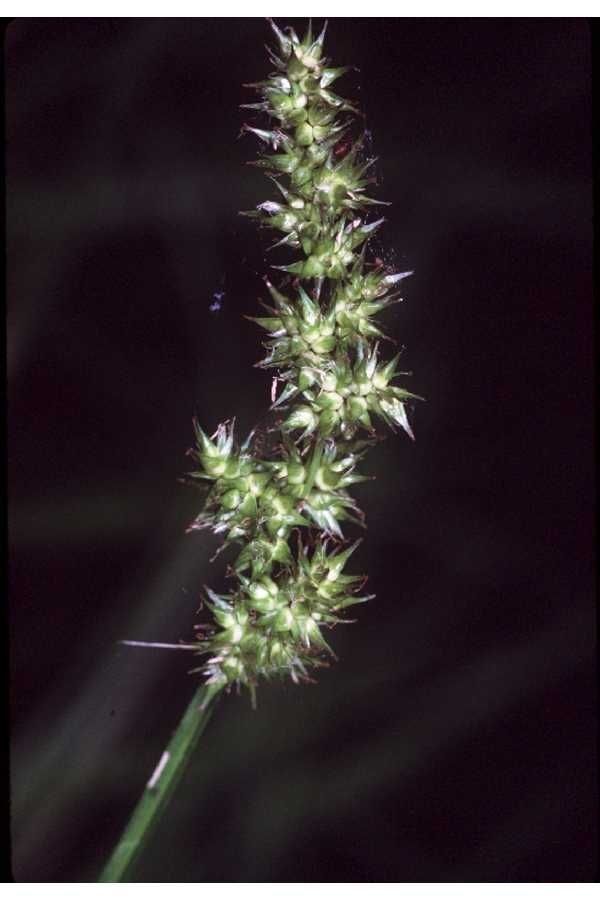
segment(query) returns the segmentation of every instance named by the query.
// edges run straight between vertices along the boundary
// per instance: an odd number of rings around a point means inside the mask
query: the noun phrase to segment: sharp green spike
[[[292,50],[292,41],[281,31],[272,18],[267,18],[268,21],[279,43],[281,51],[284,57],[288,57]]]

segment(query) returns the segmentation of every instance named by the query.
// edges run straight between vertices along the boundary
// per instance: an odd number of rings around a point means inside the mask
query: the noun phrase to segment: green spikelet
[[[330,88],[350,67],[333,67],[322,54],[326,25],[315,39],[310,26],[302,41],[291,28],[283,31],[270,19],[277,46],[268,54],[275,71],[265,80],[252,85],[260,99],[244,106],[263,115],[265,121],[241,129],[257,138],[262,151],[256,163],[272,180],[275,196],[245,214],[276,234],[275,245],[292,250],[292,260],[275,268],[285,273],[278,288],[266,278],[266,315],[253,319],[266,333],[266,356],[257,365],[275,371],[280,391],[271,404],[279,437],[276,453],[261,460],[253,448],[253,435],[240,447],[235,443],[233,423],[221,424],[211,438],[196,424],[196,448],[191,453],[199,467],[190,476],[210,483],[204,507],[189,529],[210,528],[240,549],[231,569],[236,583],[231,593],[221,596],[207,588],[207,602],[215,624],[203,629],[197,652],[209,656],[201,668],[209,683],[246,685],[253,695],[260,676],[288,675],[295,681],[308,680],[310,669],[323,665],[334,655],[323,633],[342,620],[344,610],[370,598],[358,594],[366,578],[343,572],[359,541],[346,548],[344,530],[349,522],[362,527],[364,517],[347,489],[366,478],[357,472],[357,465],[374,440],[376,422],[400,428],[413,438],[406,405],[417,396],[398,384],[398,356],[386,361],[379,356],[383,330],[376,318],[400,297],[395,288],[412,272],[393,273],[369,261],[368,241],[384,222],[383,218],[368,219],[372,206],[385,204],[368,196],[372,159],[366,158],[363,137],[352,137],[358,117],[357,108]]]

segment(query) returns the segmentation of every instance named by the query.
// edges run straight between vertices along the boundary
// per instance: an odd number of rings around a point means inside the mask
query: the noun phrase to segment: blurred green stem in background
[[[118,882],[127,881],[132,868],[152,829],[159,819],[173,791],[196,744],[212,714],[216,699],[223,684],[202,684],[195,693],[145,789],[120,839],[99,878],[99,882]]]

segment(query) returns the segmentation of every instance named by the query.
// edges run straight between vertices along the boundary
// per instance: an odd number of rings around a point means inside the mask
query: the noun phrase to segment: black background
[[[416,270],[386,328],[403,344],[414,390],[428,397],[413,413],[417,442],[394,435],[370,454],[365,467],[378,480],[356,490],[370,523],[353,570],[368,572],[376,600],[358,610],[358,622],[331,635],[341,660],[310,686],[264,685],[255,713],[244,696],[223,699],[179,790],[136,870],[137,881],[589,881],[595,879],[595,724],[593,676],[592,415],[590,61],[588,25],[583,19],[339,19],[331,20],[327,48],[335,63],[361,67],[339,90],[362,103],[378,158],[379,198],[394,201],[376,251],[391,265]],[[176,480],[187,470],[194,413],[208,429],[236,414],[242,435],[265,415],[269,378],[252,366],[260,354],[258,328],[241,316],[256,312],[268,238],[236,214],[273,194],[260,172],[243,164],[257,153],[252,138],[237,139],[249,95],[240,85],[267,75],[265,21],[250,19],[21,19],[9,24],[5,39],[7,126],[9,478],[13,870],[16,881],[93,881],[194,689],[186,654],[120,647],[119,638],[168,641],[191,637],[203,583],[224,588],[225,557],[208,563],[219,542],[207,535],[184,535],[202,497]],[[208,311],[215,291],[227,294],[221,312]]]

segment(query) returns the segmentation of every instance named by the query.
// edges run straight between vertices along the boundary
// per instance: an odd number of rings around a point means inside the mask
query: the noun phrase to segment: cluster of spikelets
[[[253,448],[253,434],[241,447],[235,444],[232,423],[222,424],[211,438],[196,424],[197,447],[191,452],[200,467],[190,475],[210,483],[204,508],[190,528],[210,528],[241,549],[232,567],[237,588],[226,596],[206,590],[215,624],[200,631],[198,651],[210,655],[202,670],[210,683],[247,685],[253,694],[258,678],[282,674],[306,681],[310,667],[323,665],[332,652],[322,632],[340,622],[344,609],[371,598],[359,593],[366,579],[342,572],[358,543],[345,547],[342,522],[362,524],[363,518],[347,488],[365,478],[355,468],[374,438],[374,418],[412,435],[405,404],[416,396],[396,384],[398,360],[380,361],[378,343],[384,336],[375,318],[399,297],[394,287],[411,272],[393,273],[367,260],[368,241],[384,220],[364,221],[370,207],[379,202],[365,195],[373,159],[365,159],[362,136],[348,140],[359,111],[329,88],[349,67],[333,68],[323,56],[324,30],[314,39],[310,28],[302,41],[291,28],[285,34],[271,21],[278,44],[277,53],[268,51],[276,72],[252,87],[258,91],[261,101],[245,106],[268,116],[268,127],[243,126],[262,141],[264,153],[256,164],[265,169],[278,191],[278,199],[265,201],[248,215],[284,236],[273,245],[291,248],[301,257],[278,269],[286,272],[281,291],[266,280],[272,306],[265,304],[268,315],[254,319],[268,333],[261,367],[274,369],[282,390],[273,403],[279,442],[271,458],[261,459]]]

